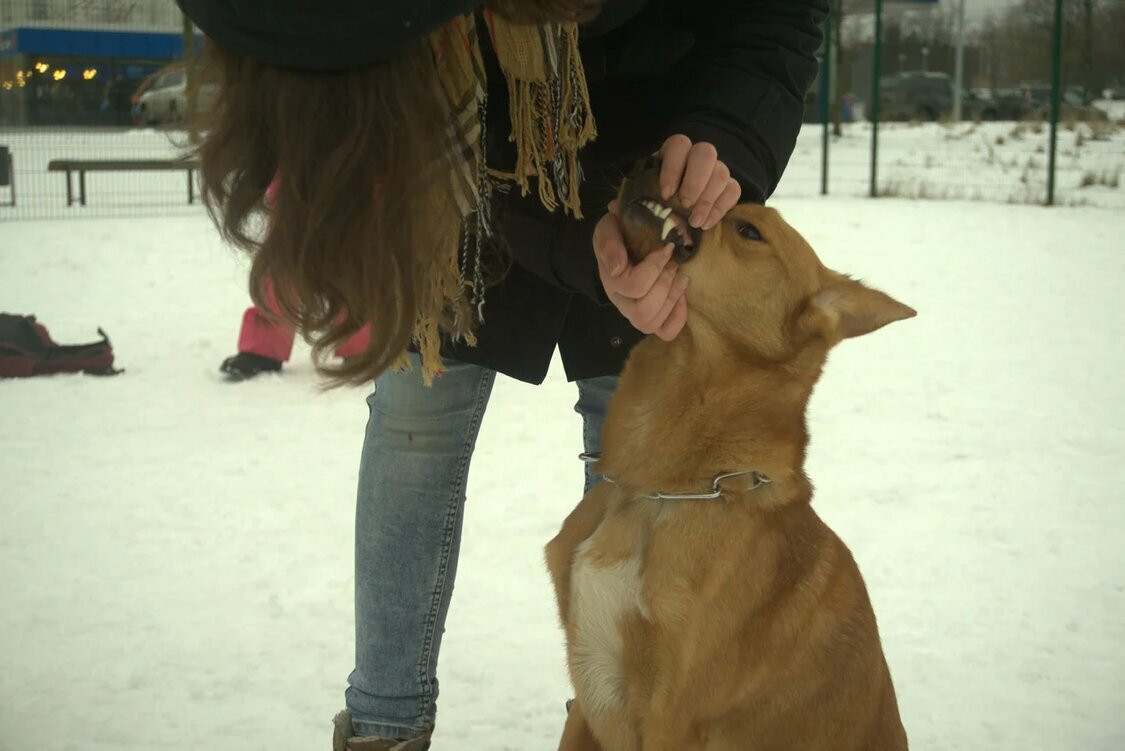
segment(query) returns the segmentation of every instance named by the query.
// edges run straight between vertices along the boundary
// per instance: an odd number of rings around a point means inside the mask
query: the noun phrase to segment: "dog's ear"
[[[802,317],[802,324],[807,328],[820,334],[833,341],[865,335],[893,322],[914,317],[917,313],[914,309],[877,290],[872,289],[846,276],[832,272],[826,272],[823,287],[810,299]]]

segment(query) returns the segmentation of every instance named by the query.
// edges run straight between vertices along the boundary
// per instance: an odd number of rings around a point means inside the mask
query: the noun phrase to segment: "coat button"
[[[622,338],[615,336],[610,339],[610,345],[615,348],[622,346]]]

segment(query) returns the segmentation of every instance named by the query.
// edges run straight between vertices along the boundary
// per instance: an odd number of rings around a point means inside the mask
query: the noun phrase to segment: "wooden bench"
[[[66,172],[67,206],[71,206],[77,201],[82,207],[86,205],[86,185],[85,176],[87,172],[177,171],[186,171],[188,204],[193,204],[196,197],[193,174],[199,167],[199,161],[187,159],[163,160],[158,159],[142,160],[83,160],[63,159],[49,161],[48,172]],[[74,196],[71,176],[73,172],[78,172],[79,184],[79,194],[76,200]]]

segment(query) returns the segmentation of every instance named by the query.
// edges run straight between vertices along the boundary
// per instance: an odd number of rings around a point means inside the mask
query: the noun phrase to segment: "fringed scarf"
[[[441,372],[440,347],[443,332],[475,345],[474,326],[483,320],[484,286],[481,261],[485,243],[494,230],[491,203],[493,194],[517,184],[524,196],[531,191],[531,178],[535,178],[540,201],[549,210],[561,209],[576,218],[581,218],[579,150],[597,136],[578,45],[577,24],[517,25],[486,9],[481,12],[508,88],[512,140],[516,144],[517,160],[512,173],[490,170],[486,162],[487,80],[477,33],[477,17],[474,13],[456,17],[431,34],[429,40],[438,73],[436,94],[449,104],[448,154],[454,174],[453,197],[461,219],[460,243],[451,243],[449,263],[433,272],[440,278],[434,288],[435,299],[424,305],[413,335],[422,357],[423,380],[428,384]]]

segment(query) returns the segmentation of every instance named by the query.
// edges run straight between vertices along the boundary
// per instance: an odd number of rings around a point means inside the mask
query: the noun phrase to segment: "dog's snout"
[[[648,173],[658,172],[662,163],[660,156],[654,154],[637,160],[633,164],[631,174],[634,178],[638,178]]]

